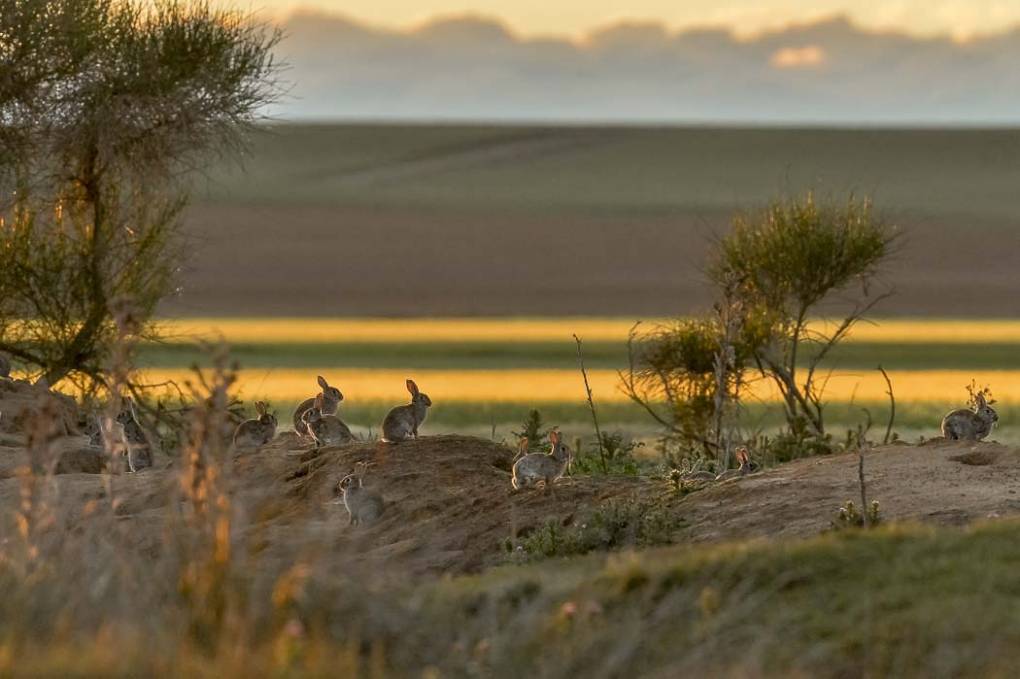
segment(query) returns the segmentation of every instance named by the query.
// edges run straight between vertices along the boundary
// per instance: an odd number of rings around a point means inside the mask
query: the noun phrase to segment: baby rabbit
[[[254,405],[258,416],[257,419],[246,420],[237,426],[233,438],[234,446],[241,448],[254,448],[266,444],[274,438],[277,426],[277,418],[268,411],[267,403],[258,400]]]
[[[729,469],[725,470],[715,477],[716,482],[728,479],[741,477],[751,473],[751,461],[747,447],[741,446],[735,449],[735,455],[739,465],[739,469]]]
[[[349,525],[358,525],[363,522],[372,523],[382,515],[385,507],[383,499],[380,495],[363,487],[363,471],[360,473],[356,472],[345,477],[338,482],[337,491],[342,495],[342,501],[350,516]]]
[[[977,406],[976,410],[958,409],[947,414],[941,424],[942,433],[946,439],[979,441],[985,438],[991,431],[998,419],[996,411],[988,405],[983,394],[977,392],[975,399]]]
[[[318,376],[317,381],[322,390],[319,395],[323,397],[320,409],[324,415],[335,415],[341,402],[344,398],[340,390],[329,385],[323,376]],[[306,412],[316,406],[316,396],[307,399],[300,403],[294,412],[293,419],[294,431],[302,436],[311,436],[303,417]]]
[[[387,414],[382,425],[384,441],[394,443],[404,441],[410,438],[417,438],[420,425],[425,421],[428,409],[432,404],[430,399],[425,393],[421,393],[413,380],[407,378],[406,386],[412,397],[411,404],[395,407]]]
[[[340,445],[354,441],[354,436],[346,424],[334,415],[323,414],[322,409],[323,397],[321,393],[316,398],[314,406],[303,414],[302,418],[310,435],[315,441],[317,446]]]
[[[525,454],[513,464],[512,485],[515,490],[527,485],[533,485],[542,480],[546,488],[564,474],[570,461],[571,455],[569,448],[561,441],[561,435],[558,431],[554,430],[549,433],[551,445],[551,450],[549,454],[537,453]]]

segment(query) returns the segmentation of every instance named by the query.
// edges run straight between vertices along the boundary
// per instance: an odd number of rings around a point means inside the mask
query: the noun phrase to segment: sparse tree
[[[761,321],[767,332],[753,354],[762,375],[773,380],[781,395],[789,428],[817,437],[825,437],[824,408],[825,377],[819,378],[819,369],[828,355],[876,304],[892,294],[890,289],[874,290],[879,266],[891,252],[897,231],[875,214],[871,202],[850,197],[845,203],[819,203],[810,193],[804,199],[775,201],[761,212],[738,216],[730,233],[717,243],[710,267],[712,281],[724,288],[733,290],[746,309]],[[812,315],[823,312],[839,314],[835,323],[812,323]]]
[[[160,301],[173,291],[181,246],[179,217],[187,198],[188,173],[214,154],[234,153],[244,147],[246,136],[267,104],[278,98],[277,65],[271,54],[280,33],[246,14],[213,8],[210,3],[173,0],[0,0],[0,258],[0,350],[51,384],[70,378],[89,390],[101,385],[103,368],[118,333],[112,310],[129,299],[139,336],[152,336],[151,315]]]

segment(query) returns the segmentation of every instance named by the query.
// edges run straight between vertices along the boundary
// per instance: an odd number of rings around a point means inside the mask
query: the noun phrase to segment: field
[[[813,189],[823,195],[844,196],[849,190],[872,195],[879,209],[903,228],[906,238],[884,275],[898,292],[877,310],[882,316],[1000,318],[1020,313],[1020,249],[1016,248],[1015,217],[1020,211],[1019,134],[1012,130],[859,130],[683,128],[518,128],[458,126],[284,125],[260,134],[244,167],[215,167],[197,186],[197,199],[187,215],[192,245],[180,295],[164,307],[171,316],[583,316],[635,318],[669,316],[703,310],[711,305],[700,275],[706,241],[725,227],[735,211],[752,208],[775,195]]]
[[[413,376],[435,401],[428,428],[432,432],[462,432],[506,436],[533,406],[539,408],[548,421],[560,424],[569,433],[586,434],[588,416],[572,333],[583,337],[586,366],[604,423],[643,437],[656,433],[649,418],[620,391],[618,371],[627,365],[626,337],[633,321],[607,318],[343,319],[285,318],[191,318],[164,322],[168,343],[142,347],[138,359],[151,381],[187,378],[187,366],[205,360],[194,339],[227,341],[241,366],[240,391],[244,400],[266,399],[285,415],[315,387],[314,375],[325,375],[345,392],[345,418],[364,435],[377,428],[387,408],[404,400],[403,380]],[[862,406],[883,422],[888,408],[885,383],[875,367],[881,364],[889,371],[899,403],[898,432],[910,437],[935,435],[940,416],[966,398],[965,386],[973,380],[992,387],[1002,415],[998,436],[1010,441],[1019,422],[1009,406],[1020,401],[1020,322],[1001,320],[885,320],[862,325],[829,361],[833,371],[827,388],[833,402],[829,416],[831,422],[850,425],[862,419]],[[768,429],[778,423],[772,383],[754,382],[748,400],[748,426]]]
[[[253,399],[269,399],[282,425],[267,444],[250,449],[230,445],[221,389],[195,400],[186,435],[164,438],[150,468],[125,474],[120,455],[79,435],[80,406],[38,384],[0,378],[0,625],[0,676],[378,677],[1007,677],[1020,665],[1016,570],[1020,555],[1020,281],[1015,215],[1020,214],[1020,135],[1010,130],[925,130],[522,128],[346,125],[276,127],[259,133],[246,171],[218,166],[200,181],[187,217],[189,259],[178,295],[159,310],[166,340],[136,347],[135,363],[153,381],[188,379],[192,364],[208,367],[207,343],[225,342],[240,365],[238,391],[249,414]],[[754,451],[756,469],[736,478],[696,481],[663,464],[653,422],[620,392],[618,372],[627,366],[627,333],[639,319],[645,327],[711,308],[701,274],[705,246],[738,209],[806,188],[833,195],[867,192],[906,235],[882,276],[898,292],[829,357],[827,426],[837,438],[870,415],[874,446],[782,462],[775,446]],[[583,453],[546,487],[512,489],[513,430],[535,407]],[[362,440],[321,447],[289,430],[292,406],[315,391],[319,373],[345,392],[340,413]],[[941,415],[964,404],[970,382],[991,387],[1001,419],[989,441],[945,441],[937,437]],[[602,426],[646,441],[637,463],[599,469],[573,334],[580,335]],[[420,438],[395,445],[377,440],[385,410],[405,401],[408,376],[435,400]],[[376,520],[354,525],[339,498],[338,480],[360,469],[384,510]],[[775,393],[762,381],[751,384],[742,423],[745,434],[769,433],[781,425]],[[880,508],[880,526],[849,527],[838,518],[849,500]],[[897,396],[896,441],[879,443],[890,407],[878,366],[888,369]]]
[[[855,342],[834,355],[833,418],[856,421],[861,405],[877,415],[886,407],[879,363],[893,373],[905,434],[929,434],[943,411],[958,405],[971,378],[990,385],[1002,403],[1016,400],[1019,332],[1010,319],[1020,313],[1020,255],[1012,217],[1020,211],[1019,135],[1011,130],[880,130],[689,128],[281,125],[261,131],[244,166],[217,166],[199,181],[187,218],[191,256],[180,294],[162,308],[167,319],[182,318],[173,328],[182,337],[220,327],[244,368],[244,394],[267,397],[284,410],[303,396],[309,376],[326,371],[347,387],[349,416],[364,428],[378,421],[388,404],[401,401],[404,373],[413,373],[439,401],[432,423],[444,431],[503,431],[533,404],[558,422],[582,422],[585,417],[571,333],[581,335],[599,403],[612,422],[640,429],[646,420],[619,394],[615,372],[626,364],[624,337],[632,323],[703,311],[712,303],[701,272],[705,247],[737,211],[752,208],[778,194],[808,190],[838,197],[849,191],[872,194],[880,211],[903,230],[904,238],[881,276],[897,293],[875,310],[881,325],[860,328]],[[143,350],[141,360],[155,375],[178,376],[198,356],[185,340]],[[771,423],[767,406],[751,403],[753,422]],[[756,397],[768,402],[772,394],[761,384]],[[1004,411],[1003,436],[1013,420]]]

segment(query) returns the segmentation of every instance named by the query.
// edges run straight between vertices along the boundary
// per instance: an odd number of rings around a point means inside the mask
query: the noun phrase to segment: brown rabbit
[[[307,411],[302,415],[308,431],[318,446],[340,445],[353,441],[355,437],[347,425],[334,415],[322,414],[323,395],[321,394],[316,397],[315,406]]]
[[[349,525],[358,525],[363,522],[372,523],[382,515],[385,509],[385,504],[381,495],[363,487],[363,478],[365,471],[365,465],[358,464],[354,473],[346,476],[338,482],[337,489],[350,516]],[[362,471],[357,471],[360,466]]]
[[[535,485],[541,480],[547,489],[565,473],[570,461],[571,453],[569,448],[561,441],[561,435],[558,431],[554,430],[549,433],[551,449],[549,454],[535,453],[523,455],[514,463],[511,482],[515,490],[527,485]]]
[[[320,410],[324,415],[335,415],[340,403],[345,398],[338,388],[330,386],[323,376],[317,376],[317,381],[322,390],[320,394],[323,398]],[[303,417],[306,412],[315,406],[317,397],[311,397],[301,402],[296,409],[293,416],[294,431],[301,436],[311,436]]]
[[[272,440],[275,435],[277,426],[277,419],[274,414],[269,413],[267,403],[258,400],[254,405],[258,416],[254,419],[245,421],[238,425],[234,434],[234,446],[240,448],[248,448],[261,446]]]
[[[417,438],[419,428],[426,418],[428,410],[432,403],[429,397],[420,391],[413,380],[407,378],[406,387],[412,398],[410,404],[393,408],[387,415],[382,425],[384,441],[394,443],[404,441],[410,438]]]
[[[978,441],[987,437],[998,420],[997,412],[989,405],[982,393],[975,394],[976,410],[962,409],[955,410],[947,414],[942,421],[941,427],[944,438],[952,440],[967,440]]]
[[[748,449],[743,446],[735,448],[735,455],[736,459],[739,464],[739,468],[735,469],[729,469],[725,470],[715,477],[716,482],[728,479],[741,477],[751,473],[752,467]]]

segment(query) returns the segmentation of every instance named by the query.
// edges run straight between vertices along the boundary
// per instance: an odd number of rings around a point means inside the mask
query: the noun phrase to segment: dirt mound
[[[939,440],[923,446],[894,445],[878,447],[866,455],[865,470],[868,499],[879,501],[885,520],[929,522],[956,525],[980,519],[1020,515],[1020,451],[990,441],[981,443]],[[681,539],[707,541],[720,539],[814,535],[827,528],[841,504],[849,500],[860,501],[856,455],[840,455],[795,461],[733,482],[727,482],[690,495],[681,503],[682,513],[689,520]]]
[[[406,573],[442,573],[473,572],[502,561],[501,544],[512,535],[522,535],[552,518],[567,526],[585,511],[608,499],[636,496],[647,491],[651,484],[641,479],[564,478],[548,491],[533,489],[511,493],[510,476],[513,452],[504,445],[481,439],[459,436],[435,436],[398,444],[374,443],[316,450],[294,450],[296,436],[286,434],[258,452],[238,459],[238,472],[250,494],[253,488],[274,488],[274,492],[247,497],[275,517],[275,524],[293,528],[327,522],[329,539],[337,549],[365,564],[378,561],[397,562]],[[371,465],[364,484],[382,495],[387,506],[381,519],[373,526],[349,527],[345,507],[336,503],[336,482],[361,461]]]
[[[0,378],[0,434],[6,434],[5,439],[10,439],[12,435],[23,435],[33,418],[45,410],[55,412],[55,431],[65,434],[77,434],[78,410],[73,398],[50,391],[48,388],[21,380]]]
[[[552,519],[567,527],[583,519],[599,504],[613,499],[668,497],[663,481],[644,478],[567,477],[550,489],[510,490],[511,449],[491,441],[463,436],[436,436],[399,444],[369,443],[315,450],[287,432],[259,451],[235,456],[230,480],[235,508],[246,513],[239,523],[259,557],[286,564],[304,561],[352,575],[371,573],[395,578],[475,572],[504,561],[503,545],[508,536],[524,534]],[[879,500],[886,520],[915,520],[954,525],[979,519],[1020,514],[1020,451],[992,443],[946,442],[922,447],[898,445],[881,447],[867,454],[865,469],[870,499]],[[677,542],[811,536],[827,528],[841,502],[859,498],[856,455],[842,455],[801,460],[739,479],[719,483],[670,502],[682,521],[674,536]],[[177,479],[173,462],[135,474],[116,475],[71,473],[53,478],[70,529],[83,519],[88,502],[116,493],[118,519],[131,523],[139,550],[157,550]],[[383,495],[387,508],[375,525],[350,526],[345,508],[337,503],[336,482],[362,461],[371,465],[364,484]],[[19,479],[0,477],[0,508],[13,509],[19,501]],[[18,449],[0,447],[0,455],[15,455]]]

